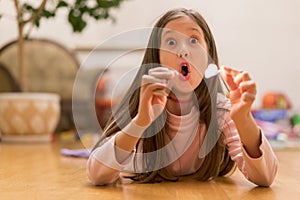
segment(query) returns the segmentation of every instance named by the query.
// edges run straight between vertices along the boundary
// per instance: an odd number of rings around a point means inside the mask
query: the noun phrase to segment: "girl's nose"
[[[187,50],[182,49],[178,51],[178,57],[182,58],[185,57],[185,58],[189,56],[189,54]]]

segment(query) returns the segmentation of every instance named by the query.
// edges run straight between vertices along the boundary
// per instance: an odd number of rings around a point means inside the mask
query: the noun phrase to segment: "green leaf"
[[[48,10],[44,9],[40,15],[42,17],[51,18],[49,17],[54,17],[55,15],[55,13]]]
[[[22,6],[22,10],[29,11],[34,11],[35,9],[30,5],[26,3],[25,2]]]
[[[32,23],[38,28],[40,25],[40,18],[38,18]]]
[[[119,5],[122,0],[97,0],[98,6],[103,8],[107,8],[116,7]]]
[[[68,16],[68,20],[72,26],[74,32],[82,32],[82,30],[86,27],[87,23],[86,22],[83,18],[82,14],[78,15],[77,16],[76,10],[72,9],[74,10],[71,10]]]
[[[67,7],[68,7],[68,3],[62,0],[60,0],[57,5],[56,8]]]
[[[47,9],[43,10],[40,15],[33,23],[35,27],[40,27],[41,19],[47,19],[52,18],[56,16],[56,12],[61,8],[66,8],[68,13],[68,20],[73,29],[74,32],[82,32],[85,27],[86,29],[87,23],[86,19],[91,18],[96,20],[107,19],[112,19],[113,22],[117,20],[110,14],[110,10],[119,6],[124,0],[75,0],[71,1],[63,0],[56,0],[57,3],[53,5],[51,10]],[[33,7],[30,3],[23,3],[22,6],[22,16],[25,16],[26,14],[30,15],[37,12],[39,10]]]

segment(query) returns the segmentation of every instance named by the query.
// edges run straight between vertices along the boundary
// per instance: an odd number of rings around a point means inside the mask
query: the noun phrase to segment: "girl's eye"
[[[176,43],[177,42],[173,39],[169,39],[168,41],[167,39],[167,44],[171,46],[174,46]]]
[[[190,43],[193,44],[197,44],[198,43],[198,39],[196,38],[190,38]]]

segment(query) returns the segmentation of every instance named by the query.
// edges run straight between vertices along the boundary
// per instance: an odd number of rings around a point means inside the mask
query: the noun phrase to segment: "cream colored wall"
[[[115,25],[109,22],[91,22],[86,30],[81,34],[73,34],[62,11],[56,19],[43,22],[40,29],[33,32],[32,36],[52,38],[64,44],[70,48],[87,47],[94,47],[114,35],[118,34],[138,28],[152,26],[157,17],[171,8],[183,6],[189,8],[193,8],[201,12],[209,24],[215,36],[219,53],[220,63],[247,70],[258,84],[258,97],[255,103],[256,108],[260,106],[260,99],[263,93],[270,90],[275,91],[283,91],[290,97],[295,108],[300,110],[300,95],[298,94],[300,90],[300,65],[299,60],[300,46],[300,1],[296,0],[246,0],[242,1],[238,0],[229,0],[225,1],[217,0],[169,0],[165,1],[159,0],[129,0],[122,5],[120,9],[113,11],[117,21]],[[16,30],[14,22],[11,18],[13,11],[12,5],[7,1],[0,1],[0,8],[2,13],[6,13],[4,17],[0,20],[0,47],[16,37]],[[124,69],[132,65],[131,57],[127,63],[124,62]],[[131,43],[119,41],[120,45],[130,47]],[[82,61],[88,55],[79,53],[79,57]],[[138,63],[141,58],[137,56]]]

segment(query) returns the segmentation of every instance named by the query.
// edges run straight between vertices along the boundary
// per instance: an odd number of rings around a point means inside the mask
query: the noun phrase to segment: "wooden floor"
[[[256,200],[289,199],[287,200],[299,199],[300,193],[300,149],[292,149],[276,151],[280,163],[278,176],[273,184],[270,188],[257,187],[243,178],[238,170],[229,178],[221,178],[212,182],[204,182],[188,181],[171,183],[145,184],[115,185],[98,187],[92,186],[87,178],[85,170],[86,159],[67,157],[60,155],[61,148],[79,148],[82,146],[66,143],[24,144],[12,144],[0,142],[0,199],[6,200],[21,199],[53,199],[57,200],[62,199],[82,200],[87,199],[107,200],[120,199],[132,200],[139,199],[148,200],[168,199],[172,200],[177,199],[187,200],[191,199],[204,200],[217,199],[224,200],[228,199],[245,200]]]

